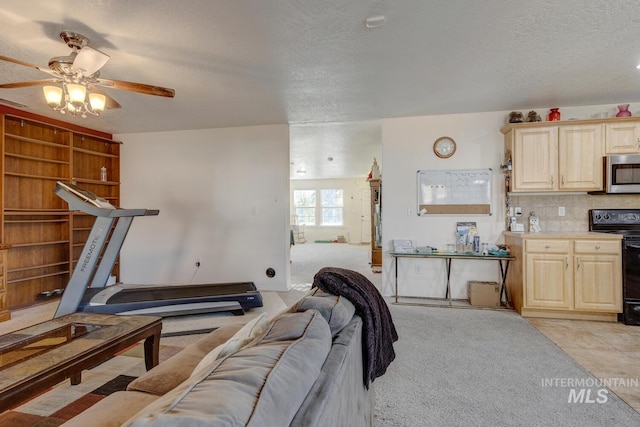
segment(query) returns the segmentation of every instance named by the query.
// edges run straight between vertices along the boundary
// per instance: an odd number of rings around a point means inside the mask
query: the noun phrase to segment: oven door
[[[605,165],[605,190],[607,193],[630,194],[640,193],[640,155],[616,155],[612,156],[606,156]]]
[[[623,319],[625,324],[632,325],[640,325],[640,238],[630,238],[628,237],[624,239],[623,263],[624,267],[623,292]]]

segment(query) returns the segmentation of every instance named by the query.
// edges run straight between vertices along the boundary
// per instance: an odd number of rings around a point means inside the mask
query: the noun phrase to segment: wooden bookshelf
[[[0,321],[6,320],[6,312],[13,307],[27,305],[36,301],[42,292],[65,288],[94,220],[92,216],[70,212],[66,203],[54,193],[57,181],[73,182],[118,206],[120,194],[120,143],[112,139],[110,135],[73,125],[3,107],[0,111],[0,146],[2,153],[1,174],[2,179],[0,221]],[[101,180],[101,167],[107,169],[107,181]]]

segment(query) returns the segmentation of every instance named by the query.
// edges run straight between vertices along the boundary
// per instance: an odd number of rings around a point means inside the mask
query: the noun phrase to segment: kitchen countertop
[[[594,238],[600,240],[622,240],[623,236],[619,234],[583,231],[569,231],[547,232],[532,233],[528,232],[518,232],[504,231],[502,235],[531,239],[543,239],[547,238],[562,239],[589,238]]]

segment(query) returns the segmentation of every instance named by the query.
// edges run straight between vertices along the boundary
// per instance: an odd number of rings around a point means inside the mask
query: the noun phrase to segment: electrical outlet
[[[415,273],[416,275],[420,275],[421,273],[421,266],[419,265],[415,265]]]
[[[514,211],[515,215],[516,216],[518,217],[522,215],[522,208],[520,207],[514,207]]]
[[[564,206],[559,206],[558,209],[558,216],[563,217],[564,217],[566,213],[565,208]]]

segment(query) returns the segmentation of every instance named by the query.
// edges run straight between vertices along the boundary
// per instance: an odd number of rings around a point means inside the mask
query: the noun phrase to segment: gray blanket
[[[331,267],[325,267],[318,271],[314,277],[313,286],[331,294],[344,296],[356,307],[356,313],[363,319],[363,352],[365,359],[364,383],[367,388],[374,379],[384,374],[388,366],[395,358],[393,343],[399,339],[387,305],[381,294],[369,280],[358,272],[346,269]]]

